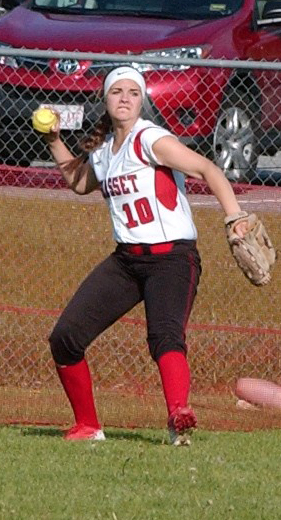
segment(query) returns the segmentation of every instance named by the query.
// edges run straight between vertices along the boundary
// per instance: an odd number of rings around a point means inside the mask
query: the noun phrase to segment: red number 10
[[[153,213],[151,207],[147,198],[138,199],[134,202],[134,206],[136,210],[139,221],[134,220],[131,209],[128,203],[123,204],[122,209],[125,211],[128,221],[126,225],[129,229],[138,226],[140,221],[141,224],[145,224],[153,221],[154,219]]]

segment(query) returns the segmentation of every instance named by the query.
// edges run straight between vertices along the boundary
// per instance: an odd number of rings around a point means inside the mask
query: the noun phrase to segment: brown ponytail
[[[80,141],[79,146],[82,152],[79,156],[66,163],[60,164],[60,168],[61,168],[68,174],[74,174],[72,186],[76,186],[84,172],[85,163],[87,162],[89,153],[100,147],[105,140],[106,136],[112,129],[112,123],[109,115],[106,111],[98,121],[93,132]]]
[[[86,153],[93,151],[97,148],[101,146],[105,139],[107,134],[112,130],[112,123],[108,112],[105,112],[101,117],[97,123],[95,128],[92,134],[84,138],[80,143],[80,148]]]

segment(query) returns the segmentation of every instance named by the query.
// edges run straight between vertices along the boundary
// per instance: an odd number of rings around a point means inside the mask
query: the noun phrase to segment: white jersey
[[[159,165],[152,149],[153,144],[161,137],[173,135],[168,131],[156,125],[153,122],[139,118],[133,128],[116,154],[112,154],[113,135],[109,136],[102,146],[90,154],[90,162],[95,172],[96,177],[100,184],[103,195],[108,204],[114,229],[114,239],[119,243],[130,243],[135,244],[144,243],[151,244],[182,239],[193,240],[197,238],[197,232],[193,220],[189,204],[186,195],[184,174],[175,172],[164,166]]]

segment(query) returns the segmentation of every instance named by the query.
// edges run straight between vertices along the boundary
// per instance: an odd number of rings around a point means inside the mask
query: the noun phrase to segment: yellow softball
[[[39,108],[33,112],[32,119],[32,124],[34,129],[42,133],[49,133],[54,125],[56,124],[57,120],[57,116],[53,113],[51,109],[47,108]]]

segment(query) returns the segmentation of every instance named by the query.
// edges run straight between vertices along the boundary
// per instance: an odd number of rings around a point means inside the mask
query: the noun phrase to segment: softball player
[[[118,67],[107,75],[104,84],[106,111],[93,133],[84,143],[84,149],[89,152],[88,159],[84,157],[74,158],[60,138],[58,124],[47,137],[51,152],[70,188],[78,194],[89,193],[99,188],[109,207],[116,243],[116,250],[88,275],[61,315],[50,337],[51,350],[60,379],[71,404],[75,418],[75,425],[64,435],[67,440],[93,439],[100,440],[106,439],[96,414],[90,373],[85,358],[85,350],[95,338],[138,303],[144,301],[147,324],[147,340],[151,356],[158,366],[168,413],[168,428],[173,445],[189,444],[188,435],[196,425],[196,416],[188,404],[190,372],[186,355],[185,330],[196,293],[201,271],[200,258],[196,246],[197,233],[185,191],[185,175],[205,179],[228,216],[241,211],[230,184],[219,168],[210,161],[186,147],[168,131],[140,117],[146,86],[143,76],[131,67]],[[237,225],[237,234],[244,236],[245,224]]]

